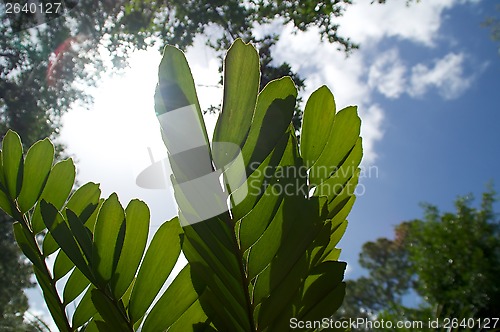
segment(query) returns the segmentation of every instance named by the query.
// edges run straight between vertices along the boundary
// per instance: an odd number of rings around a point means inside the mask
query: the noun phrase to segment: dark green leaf
[[[44,271],[45,267],[45,263],[41,260],[39,250],[37,245],[31,233],[23,226],[19,222],[15,222],[13,225],[14,234],[16,241],[23,252],[26,256],[34,265],[38,267],[39,270]]]
[[[50,173],[41,195],[39,201],[44,200],[49,203],[51,203],[58,211],[62,208],[67,199],[74,184],[75,176],[75,167],[72,159],[68,159],[55,164]],[[43,222],[39,204],[36,205],[32,220],[32,226],[34,233],[38,233],[47,227]]]
[[[115,331],[117,332],[132,331],[132,328],[128,326],[127,319],[124,315],[124,313],[119,310],[116,304],[99,290],[94,288],[91,292],[92,301],[97,309],[101,317],[104,319],[105,325],[104,324],[101,326],[106,326],[106,331]]]
[[[121,246],[118,242],[119,234],[125,219],[125,214],[116,194],[114,193],[104,202],[99,212],[94,230],[94,243],[92,257],[92,265],[94,270],[101,281],[107,283],[111,278],[118,259],[116,251],[120,252]]]
[[[39,141],[29,148],[25,159],[23,181],[21,191],[18,198],[18,205],[22,213],[24,213],[33,207],[41,193],[46,180],[52,166],[54,155],[54,147],[48,138],[43,140]]]
[[[304,111],[302,129],[300,137],[301,139],[300,150],[306,166],[311,167],[322,153],[324,148],[328,141],[334,120],[335,116],[336,108],[334,97],[330,91],[326,86],[323,86],[312,93],[308,100]]]
[[[12,130],[8,130],[2,142],[2,162],[5,181],[9,196],[12,200],[16,198],[21,190],[23,171],[23,151],[21,141],[19,135]]]
[[[63,301],[64,305],[67,305],[74,300],[89,286],[90,282],[83,274],[79,269],[75,268],[72,272],[65,284],[63,295]]]
[[[262,90],[258,96],[255,112],[247,139],[242,150],[243,157],[246,164],[247,168],[260,164],[271,152],[282,137],[285,131],[289,129],[294,110],[297,93],[296,87],[289,77],[285,77],[280,79],[272,81]]]
[[[90,231],[85,227],[83,222],[74,212],[68,209],[65,209],[67,220],[74,237],[82,250],[87,260],[87,261],[91,261],[92,257],[92,235]]]
[[[85,259],[82,252],[73,236],[71,231],[58,210],[53,205],[42,200],[40,205],[41,207],[41,212],[44,222],[57,243],[79,270],[86,275],[89,280],[94,280],[93,276]]]
[[[361,121],[357,113],[357,108],[350,106],[338,112],[335,117],[328,140],[320,156],[318,156],[314,165],[308,165],[310,168],[310,182],[313,186],[320,184],[329,177],[331,173],[335,172],[359,139]],[[358,167],[355,164],[354,168]]]
[[[96,310],[94,303],[93,305],[91,294],[95,287],[91,285],[86,291],[84,295],[78,304],[73,314],[72,321],[73,326],[76,327],[81,326],[87,322],[97,313],[97,308]]]
[[[123,245],[115,272],[111,280],[111,288],[115,298],[119,299],[129,287],[136,273],[145,249],[148,235],[150,215],[149,209],[145,203],[139,200],[132,200],[127,207],[125,211],[126,220],[125,229],[125,235]]]
[[[214,133],[213,142],[227,142],[232,143],[242,148],[248,134],[252,120],[256,103],[256,99],[259,87],[260,76],[259,65],[259,57],[257,52],[251,44],[245,44],[241,39],[237,39],[228,51],[225,60],[224,83],[225,85],[222,111],[218,118]],[[214,148],[213,153],[214,161],[219,168],[226,166],[236,155],[227,155],[225,149],[220,149]]]
[[[188,264],[177,276],[148,314],[144,323],[143,332],[149,331],[153,332],[158,331],[164,331],[171,327],[182,316],[187,314],[187,310],[198,301],[198,294],[193,285],[190,267]],[[188,318],[192,319],[192,324],[205,320],[190,314]],[[203,318],[203,311],[198,302],[198,314]]]
[[[130,319],[133,323],[138,321],[144,315],[168,277],[176,262],[179,256],[181,247],[180,238],[182,231],[177,218],[171,220],[162,224],[155,234],[152,241],[147,250],[135,282],[130,301],[129,310]]]
[[[53,271],[54,278],[56,281],[65,276],[74,266],[74,264],[65,253],[62,249],[57,254],[54,264]],[[47,237],[50,233],[46,235]],[[55,243],[55,240],[51,240],[54,241]]]

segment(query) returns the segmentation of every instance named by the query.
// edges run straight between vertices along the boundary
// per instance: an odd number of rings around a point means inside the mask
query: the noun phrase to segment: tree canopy
[[[500,270],[500,222],[494,210],[495,192],[491,188],[483,193],[479,207],[474,207],[472,195],[457,198],[455,202],[455,212],[442,212],[434,205],[424,203],[424,218],[401,223],[395,229],[395,239],[382,238],[375,241],[365,243],[359,259],[361,266],[367,269],[368,275],[348,282],[345,301],[341,310],[337,315],[338,318],[356,317],[367,317],[374,319],[383,317],[395,320],[408,319],[412,320],[421,319],[426,320],[430,317],[480,318],[495,317],[500,311],[500,286],[497,281]],[[404,297],[418,294],[422,303],[417,307],[405,305]]]

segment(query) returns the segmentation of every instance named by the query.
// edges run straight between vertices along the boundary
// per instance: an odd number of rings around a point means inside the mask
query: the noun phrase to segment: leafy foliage
[[[7,215],[0,211],[1,215],[0,226],[0,251],[4,257],[0,262],[0,285],[2,285],[0,289],[0,330],[9,328],[13,329],[23,325],[23,314],[28,308],[28,302],[23,290],[31,286],[30,280],[31,268],[24,258],[19,257],[19,249],[15,242],[12,232],[10,231],[11,225],[10,219]],[[25,331],[28,328],[24,327]]]
[[[500,231],[498,219],[493,209],[495,194],[491,188],[483,194],[480,208],[471,207],[472,196],[460,197],[455,202],[456,212],[441,213],[436,206],[424,204],[424,218],[402,223],[396,227],[395,241],[384,238],[366,243],[360,256],[360,264],[368,270],[369,275],[348,282],[347,294],[343,306],[336,315],[338,318],[357,317],[364,315],[370,318],[376,317],[395,320],[407,319],[412,320],[426,320],[430,317],[480,318],[495,317],[500,309],[500,293],[497,281],[500,259]],[[418,308],[407,307],[403,304],[402,295],[406,295],[411,291],[421,296],[422,303]]]
[[[500,19],[498,14],[500,13],[500,5],[496,5],[496,11],[495,16],[488,16],[482,24],[483,27],[486,27],[491,29],[491,39],[496,42],[500,42]],[[499,56],[500,54],[500,47],[499,49]]]
[[[335,248],[347,225],[346,218],[355,200],[354,189],[358,179],[361,157],[360,120],[354,106],[337,112],[333,96],[326,87],[319,88],[310,98],[305,108],[303,129],[299,146],[292,123],[297,91],[289,76],[269,82],[259,93],[259,56],[252,46],[237,40],[228,52],[225,63],[223,108],[210,147],[190,70],[183,53],[174,47],[166,47],[159,71],[159,82],[155,97],[157,116],[173,111],[190,112],[199,120],[202,139],[206,144],[196,151],[196,164],[189,164],[175,152],[181,150],[182,139],[196,134],[180,123],[171,123],[174,129],[163,131],[164,142],[169,150],[179,216],[161,226],[146,249],[149,225],[149,210],[143,202],[134,199],[124,209],[115,193],[103,200],[98,184],[88,183],[71,193],[75,178],[75,168],[71,158],[53,165],[54,147],[48,138],[35,143],[24,156],[20,137],[10,130],[3,139],[0,174],[0,207],[15,219],[14,235],[23,252],[32,263],[35,274],[55,323],[62,332],[83,329],[87,331],[135,331],[142,325],[142,331],[181,330],[192,327],[214,330],[279,330],[288,326],[290,318],[310,320],[331,316],[341,304],[344,294],[343,278],[345,263],[337,261],[341,250]],[[227,149],[225,143],[240,147],[246,178],[237,186],[198,188],[211,205],[219,206],[224,212],[206,218],[205,206],[180,184],[221,169],[224,178],[242,177],[241,170],[232,163],[237,150]],[[155,299],[169,276],[182,250],[189,262],[154,304]],[[80,296],[75,312],[70,320],[65,309]],[[233,203],[229,209],[224,201],[219,200],[221,192],[230,196]],[[67,276],[61,297],[54,286]],[[56,254],[53,270],[49,268],[46,259]],[[39,245],[36,239],[46,228],[48,232]]]
[[[415,290],[428,302],[434,306],[438,306],[443,315],[458,317],[462,316],[466,313],[478,317],[492,317],[500,311],[500,287],[497,281],[497,277],[500,272],[500,225],[493,211],[494,193],[491,189],[483,194],[480,210],[471,206],[471,197],[461,197],[455,201],[456,213],[440,213],[436,207],[429,205],[425,207],[425,221],[416,220],[410,223],[408,233],[409,253],[414,271],[418,277]]]
[[[0,202],[2,209],[16,219],[14,234],[19,245],[33,265],[34,272],[54,321],[61,331],[71,331],[83,326],[88,330],[96,329],[111,331],[133,330],[133,325],[141,320],[172,270],[180,252],[180,225],[174,221],[164,223],[156,233],[148,249],[144,255],[149,228],[149,208],[140,200],[132,200],[124,210],[114,193],[107,199],[101,199],[99,185],[90,182],[78,189],[69,197],[75,178],[75,168],[71,158],[52,165],[54,147],[48,139],[38,142],[32,146],[23,159],[21,142],[18,135],[9,130],[3,142]],[[66,315],[65,309],[82,293],[83,297],[78,304],[71,320]],[[61,298],[54,285],[69,273],[69,277],[66,281]],[[57,251],[54,267],[50,270],[45,260]],[[49,231],[39,246],[35,239],[46,227]],[[156,270],[159,264],[164,268]]]
[[[259,84],[258,54],[253,47],[237,40],[228,52],[225,63],[223,108],[215,129],[211,151],[205,128],[202,129],[206,147],[197,158],[209,158],[195,173],[184,162],[189,159],[171,153],[179,150],[179,144],[190,132],[163,131],[165,144],[170,152],[175,193],[179,208],[179,219],[184,228],[185,236],[183,250],[195,276],[207,286],[200,298],[200,304],[218,330],[278,330],[288,327],[290,317],[306,320],[330,316],[340,306],[344,291],[342,281],[345,264],[337,261],[339,252],[335,247],[345,229],[345,219],[354,201],[353,191],[359,172],[357,168],[361,159],[360,120],[353,106],[336,113],[333,96],[326,87],[319,88],[311,97],[306,105],[300,148],[291,122],[296,98],[296,88],[288,77],[269,82],[257,95]],[[193,105],[201,118],[200,110],[189,68],[183,55],[176,49],[167,46],[160,68],[160,78],[156,96],[156,112],[160,117],[174,111]],[[204,213],[194,202],[199,202],[197,195],[203,188],[185,190],[181,184],[222,169],[234,159],[235,151],[218,144],[228,142],[238,146],[243,157],[247,180],[240,187],[215,188],[204,200],[224,211],[225,201],[220,199],[222,190],[234,201],[241,201],[228,211],[196,223]],[[232,177],[239,169],[230,165],[223,173],[226,178]]]

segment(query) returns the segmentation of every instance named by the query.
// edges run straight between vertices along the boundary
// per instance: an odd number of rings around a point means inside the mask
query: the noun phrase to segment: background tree
[[[493,210],[494,193],[491,189],[483,194],[480,209],[471,207],[472,197],[461,197],[455,201],[456,213],[440,213],[436,206],[425,205],[424,221],[416,220],[409,224],[407,243],[407,248],[412,265],[412,269],[416,276],[415,288],[419,295],[432,307],[438,309],[438,314],[449,317],[493,317],[500,312],[500,286],[497,279],[500,272],[500,225]]]
[[[481,205],[477,208],[472,206],[473,196],[459,197],[455,202],[456,212],[441,213],[436,206],[424,204],[424,218],[402,223],[396,227],[395,240],[383,238],[365,244],[360,255],[360,265],[367,269],[368,275],[348,282],[345,301],[336,318],[355,318],[360,317],[393,319],[393,321],[402,319],[427,321],[429,317],[483,318],[496,316],[500,310],[500,287],[497,281],[500,270],[500,226],[497,215],[494,211],[495,192],[489,188],[482,196]],[[405,306],[404,297],[417,293],[423,301],[418,308]]]
[[[491,29],[491,39],[496,42],[500,42],[500,16],[499,18],[500,10],[500,5],[496,6],[497,15],[495,16],[490,16],[483,22],[483,26]],[[499,53],[500,56],[500,47],[498,51]]]
[[[28,302],[23,290],[31,285],[30,279],[31,273],[31,266],[19,256],[19,250],[10,230],[11,226],[11,222],[6,214],[2,211],[0,215],[1,220],[0,225],[0,251],[2,255],[0,262],[0,331],[6,331],[23,325],[23,314],[28,308]]]

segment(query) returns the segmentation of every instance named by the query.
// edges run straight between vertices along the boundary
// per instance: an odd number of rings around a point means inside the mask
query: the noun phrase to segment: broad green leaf
[[[3,153],[1,149],[0,152],[0,208],[5,211],[5,212],[11,216],[13,216],[13,212],[12,203],[11,199],[9,198],[8,191],[5,184],[3,165]]]
[[[71,273],[68,279],[65,284],[63,292],[63,301],[64,305],[67,305],[74,300],[89,286],[90,282],[83,274],[79,269],[75,268]]]
[[[360,169],[356,169],[354,174],[345,184],[342,189],[333,199],[328,202],[329,217],[331,218],[339,212],[349,202],[350,198],[354,195],[354,191],[358,183],[359,177]]]
[[[313,185],[319,185],[330,176],[331,173],[335,172],[345,158],[352,149],[358,140],[360,132],[360,119],[357,113],[357,107],[347,107],[336,114],[328,140],[322,152],[318,157],[314,165],[308,165],[310,168],[310,183]]]
[[[11,130],[8,130],[2,142],[2,162],[6,187],[9,197],[13,200],[17,198],[21,189],[23,173],[23,150],[20,138],[18,134]]]
[[[339,250],[335,248],[347,225],[346,217],[354,202],[354,190],[358,180],[361,155],[360,120],[353,106],[336,113],[335,99],[326,87],[319,88],[311,97],[306,107],[300,148],[291,121],[295,108],[297,90],[289,77],[270,82],[257,96],[255,89],[253,54],[241,41],[237,41],[228,55],[225,65],[224,86],[224,109],[219,118],[214,137],[215,142],[229,142],[241,147],[247,181],[235,187],[229,186],[226,180],[245,175],[232,164],[223,172],[224,194],[230,195],[231,210],[212,217],[200,218],[203,213],[199,210],[204,200],[180,185],[206,175],[212,175],[211,165],[201,165],[200,153],[184,159],[177,156],[182,141],[177,140],[175,123],[162,127],[165,143],[169,151],[173,174],[174,192],[179,209],[179,219],[184,231],[182,246],[192,277],[200,283],[191,294],[181,308],[175,308],[169,301],[177,291],[189,291],[189,284],[173,283],[146,319],[146,329],[175,330],[193,326],[192,318],[185,316],[189,311],[196,320],[204,320],[201,310],[211,319],[197,325],[203,329],[213,327],[219,330],[250,331],[279,331],[289,329],[289,318],[294,317],[329,317],[336,311],[344,296],[342,280],[345,264],[337,262]],[[207,154],[202,157],[222,168],[233,158],[231,151],[213,150],[214,160]],[[155,100],[158,114],[165,114],[168,94],[157,92]],[[160,68],[159,86],[171,86],[171,69]],[[176,313],[164,322],[160,317],[168,312]],[[170,88],[170,94],[176,93],[175,88]]]
[[[91,296],[92,292],[95,288],[92,284],[86,291],[84,295],[78,304],[72,317],[72,324],[76,327],[81,326],[91,319],[96,314],[97,310],[95,306],[92,301],[92,297]]]
[[[73,234],[73,236],[76,240],[86,258],[87,262],[92,260],[92,233],[87,229],[82,221],[72,210],[66,209],[65,211],[68,224]]]
[[[145,249],[149,230],[149,226],[150,214],[149,209],[145,203],[137,199],[131,201],[128,205],[125,211],[126,218],[125,229],[125,235],[122,248],[116,269],[111,280],[111,287],[113,294],[117,299],[121,298],[130,285],[133,280]]]
[[[104,202],[104,199],[99,199],[100,191],[97,184],[87,183],[78,189],[70,199],[66,205],[66,207],[79,214],[81,219],[86,219],[85,223],[85,227],[90,230],[94,230],[95,225],[100,208]],[[43,255],[46,257],[56,251],[59,247],[49,232],[44,238],[43,245]],[[94,206],[94,203],[97,198],[97,206]],[[92,214],[87,218],[88,214],[93,210]],[[89,195],[86,193],[92,193]],[[89,199],[85,199],[86,196]],[[63,211],[64,214],[66,211]]]
[[[95,209],[99,202],[101,192],[98,184],[93,183],[89,182],[78,188],[71,196],[65,206],[68,209],[75,213],[85,224],[90,217],[88,213],[94,213]],[[93,231],[94,225],[92,227],[88,227]]]
[[[336,108],[334,97],[330,91],[325,85],[313,92],[309,98],[305,107],[302,126],[300,147],[302,156],[306,165],[310,167],[314,164],[323,151],[325,146],[328,141],[335,116]]]
[[[269,155],[290,125],[294,110],[297,93],[296,87],[290,77],[286,77],[272,81],[264,87],[258,96],[255,112],[247,139],[243,147],[242,152],[247,168],[260,163]]]
[[[106,283],[111,279],[118,260],[118,256],[115,252],[120,252],[122,243],[119,239],[121,230],[124,225],[125,218],[125,214],[116,194],[114,193],[103,203],[98,215],[94,230],[94,243],[92,254],[92,264],[93,268],[102,283]]]
[[[271,153],[266,158],[262,163],[253,163],[248,170],[247,180],[245,184],[247,188],[239,188],[231,195],[240,195],[239,191],[243,191],[242,195],[246,196],[241,203],[233,207],[232,212],[233,218],[237,220],[248,214],[254,207],[261,198],[267,196],[265,192],[268,188],[266,187],[274,177],[274,170],[285,157],[287,159],[291,156],[287,156],[293,149],[293,140],[289,132],[286,132],[278,142]]]
[[[23,226],[19,222],[15,222],[13,225],[14,234],[16,241],[26,257],[40,270],[42,271],[46,268],[45,263],[41,260],[38,247],[31,233]]]
[[[164,331],[168,329],[180,319],[180,317],[187,314],[187,310],[198,301],[198,294],[201,290],[195,290],[191,276],[191,269],[187,264],[177,276],[148,314],[144,323],[142,331],[149,331],[153,332],[158,331]],[[189,315],[193,323],[202,321],[199,317],[195,317]],[[199,315],[205,314],[198,304]]]
[[[231,267],[237,263],[237,254],[230,251],[221,251],[217,238],[212,237],[204,237],[203,230],[197,228],[203,224],[208,223],[216,224],[218,220],[215,219],[210,221],[205,221],[183,229],[187,238],[184,239],[183,248],[184,253],[191,265],[192,273],[212,288],[214,293],[218,295],[217,299],[207,299],[211,302],[217,302],[216,307],[224,308],[224,316],[227,321],[231,321],[233,325],[244,329],[249,327],[248,322],[242,319],[245,315],[247,302],[244,289],[241,286],[241,270],[238,269],[238,265],[234,268],[228,268],[219,258],[215,252],[221,253],[225,256],[224,260],[232,259]],[[217,246],[219,250],[212,253],[210,249]],[[200,231],[195,237],[192,232]],[[205,228],[208,232],[210,228]],[[209,306],[213,307],[213,303]]]
[[[24,213],[33,207],[41,193],[46,180],[52,166],[54,155],[54,147],[48,138],[43,140],[36,142],[27,152],[24,164],[24,172],[22,186],[18,199],[18,205],[22,213]]]
[[[194,148],[198,148],[199,157],[197,162],[202,169],[211,169],[209,141],[191,72],[183,52],[176,48],[171,46],[166,46],[164,50],[163,57],[159,67],[159,82],[156,89],[155,96],[155,110],[163,130],[163,139],[173,155],[186,150]],[[171,161],[172,167],[182,169],[182,165],[177,165]],[[178,145],[183,145],[180,149]]]
[[[256,99],[259,87],[259,57],[255,48],[250,44],[245,44],[241,39],[237,39],[228,51],[225,60],[224,83],[225,87],[222,107],[222,111],[218,118],[213,137],[213,142],[226,142],[233,143],[242,148],[249,132],[256,103]],[[232,154],[226,155],[227,152],[219,149],[213,149],[213,155],[215,164],[220,168],[225,166],[236,156]]]
[[[177,217],[171,220],[162,224],[155,234],[147,250],[137,276],[131,296],[129,307],[129,315],[132,322],[137,322],[144,315],[168,277],[174,266],[179,256],[181,247],[180,238],[182,232]]]
[[[101,319],[99,315],[99,318],[93,317],[93,319],[85,325],[84,329],[80,332],[100,332],[98,327],[95,321]]]
[[[90,280],[95,280],[86,261],[82,252],[73,236],[72,232],[66,223],[61,214],[53,205],[42,200],[40,205],[41,207],[41,212],[44,222],[47,226],[48,229],[60,247],[66,254],[80,271]]]
[[[44,257],[47,257],[55,252],[59,249],[59,246],[55,240],[50,232],[49,232],[45,234],[43,241],[42,250],[43,248],[43,253]]]
[[[6,193],[2,190],[0,188],[0,208],[6,213],[11,216],[13,216],[13,210],[11,204],[12,204],[10,199]]]
[[[62,249],[57,254],[54,264],[53,270],[54,280],[58,280],[65,276],[74,266],[74,264],[65,253]]]
[[[106,328],[105,331],[115,331],[117,332],[132,331],[132,328],[128,324],[127,319],[124,312],[120,312],[116,306],[111,300],[108,296],[104,295],[101,291],[97,289],[91,290],[91,295],[92,301],[98,311],[100,316],[104,319]]]
[[[57,210],[61,209],[68,198],[75,181],[75,167],[72,159],[67,159],[54,165],[50,173],[41,195],[40,196],[39,201],[45,200],[47,202],[53,205]],[[32,219],[32,226],[34,233],[38,233],[47,227],[43,222],[39,204],[36,205]]]
[[[361,138],[359,138],[345,160],[332,173],[329,178],[316,187],[314,192],[314,196],[327,196],[330,201],[339,194],[347,182],[356,172],[361,161],[362,155]],[[350,188],[350,192],[354,195],[354,188]]]

